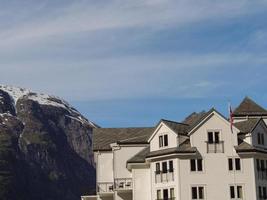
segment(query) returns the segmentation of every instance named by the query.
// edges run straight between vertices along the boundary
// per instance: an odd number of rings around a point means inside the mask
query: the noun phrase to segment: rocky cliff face
[[[92,130],[96,125],[84,118],[81,114],[62,99],[42,94],[37,94],[27,90],[19,88],[0,86],[0,200],[56,200],[60,199],[69,200],[76,200],[80,199],[80,195],[93,191],[95,182],[95,170],[93,165],[92,142]]]

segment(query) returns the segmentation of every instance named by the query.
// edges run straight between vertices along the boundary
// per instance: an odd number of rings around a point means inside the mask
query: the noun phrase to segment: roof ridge
[[[142,129],[151,128],[155,128],[151,126],[152,127],[106,127],[94,128],[97,129]]]
[[[165,121],[174,123],[184,125],[190,126],[188,124],[181,122],[174,121],[165,119],[161,119],[161,121]]]

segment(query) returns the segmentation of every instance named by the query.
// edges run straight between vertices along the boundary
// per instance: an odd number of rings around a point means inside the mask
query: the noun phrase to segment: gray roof
[[[93,150],[95,151],[100,150],[101,151],[107,150],[111,150],[110,144],[117,142],[123,144],[137,144],[135,143],[141,144],[139,143],[145,144],[148,142],[148,138],[150,137],[153,132],[154,128],[148,127],[143,127],[141,128],[97,128],[93,129]]]
[[[176,133],[179,134],[183,135],[187,135],[187,132],[189,128],[189,125],[187,124],[177,122],[164,119],[162,119],[161,122],[163,122],[172,130]]]
[[[146,156],[148,155],[150,151],[150,147],[147,147],[145,148],[138,153],[130,159],[126,162],[128,163],[145,163]]]
[[[254,152],[267,153],[267,149],[255,147],[243,141],[236,147],[235,148],[237,153],[248,153],[252,152],[252,153]]]
[[[190,126],[191,126],[198,122],[206,113],[206,111],[204,111],[197,113],[198,112],[194,112],[192,113],[184,119],[182,123],[187,124]]]
[[[234,126],[238,128],[242,133],[251,133],[261,119],[261,118],[256,119],[252,118],[254,119],[248,119],[245,121],[235,123]]]
[[[235,110],[234,109],[233,115],[236,116],[263,116],[267,115],[267,110],[266,110],[251,99],[249,97],[245,97],[245,98]]]
[[[187,140],[179,146],[177,147],[164,149],[150,152],[147,154],[146,158],[148,158],[160,156],[171,154],[182,153],[186,154],[187,153],[196,153],[197,151],[196,147],[191,147],[190,141],[188,140]]]

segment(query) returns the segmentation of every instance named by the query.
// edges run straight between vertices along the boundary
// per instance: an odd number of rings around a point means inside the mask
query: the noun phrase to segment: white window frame
[[[204,159],[202,158],[197,158],[193,159],[189,159],[189,168],[191,173],[204,173],[204,167],[205,169],[204,164]],[[197,160],[201,160],[200,159],[202,160],[202,171],[199,171],[198,168],[198,164]],[[191,170],[191,160],[194,160],[195,162],[195,164],[196,170],[194,171]]]
[[[234,173],[238,172],[239,173],[243,172],[243,160],[239,157],[227,157],[227,168],[230,173]],[[236,170],[236,164],[235,159],[240,159],[240,170]],[[229,170],[229,159],[232,159],[233,169],[234,170]]]
[[[206,133],[207,135],[207,143],[209,139],[208,137],[208,133],[211,132],[213,133],[213,143],[215,143],[215,132],[219,132],[219,142],[223,141],[222,132],[222,130],[220,129],[207,129]]]
[[[189,188],[190,195],[190,199],[193,200],[206,200],[207,193],[206,190],[206,185],[197,184],[195,185],[190,185],[190,190]],[[204,199],[203,197],[203,199],[199,199],[199,187],[203,187],[204,192],[203,190]],[[193,199],[192,188],[195,187],[197,188],[197,199]]]
[[[245,200],[245,189],[244,184],[230,184],[229,187],[228,191],[229,189],[228,195],[229,193],[229,199],[232,200]],[[238,186],[241,186],[242,188],[242,198],[238,198],[237,196],[238,192],[237,190]],[[231,191],[230,187],[233,186],[234,188],[234,193],[235,197],[233,198],[231,198]]]
[[[158,137],[159,143],[158,142],[159,145],[160,150],[162,148],[167,148],[169,145],[169,135],[168,133],[163,133],[159,135]],[[165,141],[164,137],[167,136],[167,142],[168,144],[166,145],[165,146]],[[160,137],[162,137],[162,145],[161,147]]]

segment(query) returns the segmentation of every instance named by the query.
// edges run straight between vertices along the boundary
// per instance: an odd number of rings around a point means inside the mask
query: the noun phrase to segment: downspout
[[[113,146],[111,143],[111,145],[113,157],[113,184],[114,186],[113,186],[115,190],[115,181],[116,174],[115,165],[116,167],[115,158],[115,151],[117,151],[121,149],[120,144],[119,146],[116,142],[116,145]],[[116,200],[116,195],[114,190],[114,194],[113,199]]]

